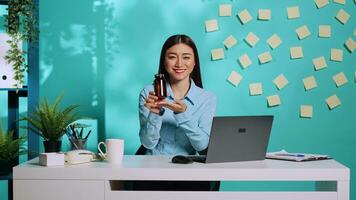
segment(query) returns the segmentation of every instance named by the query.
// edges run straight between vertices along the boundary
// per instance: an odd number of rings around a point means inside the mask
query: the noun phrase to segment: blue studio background
[[[283,149],[293,152],[304,152],[328,154],[351,169],[351,172],[356,169],[356,162],[353,154],[356,150],[356,85],[355,81],[356,61],[355,52],[352,53],[343,45],[349,37],[356,41],[356,3],[352,0],[346,0],[345,5],[329,1],[328,6],[318,9],[313,0],[269,0],[265,1],[251,0],[230,1],[206,0],[125,0],[68,0],[56,1],[42,0],[40,5],[40,98],[48,97],[52,102],[60,93],[64,93],[63,105],[80,104],[81,115],[93,118],[88,123],[92,124],[95,133],[90,136],[89,148],[95,151],[97,142],[109,138],[125,138],[125,154],[133,154],[139,145],[138,94],[145,85],[152,83],[154,75],[158,69],[159,57],[162,44],[170,35],[181,33],[191,36],[197,45],[199,52],[204,88],[215,93],[218,99],[216,115],[274,115],[275,119],[271,135],[268,151],[275,151]],[[258,187],[273,190],[277,187],[282,187],[286,190],[313,190],[314,183],[307,182],[275,183],[252,183],[225,182],[221,185],[223,190],[229,190],[236,187],[243,190],[253,190]],[[7,112],[7,97],[5,92],[0,92],[0,115],[2,124],[6,126]],[[249,83],[261,82],[263,86],[263,94],[258,96],[249,96]],[[305,91],[302,79],[312,75],[316,78],[318,87],[309,91]],[[246,8],[254,18],[243,26],[235,15]],[[337,108],[330,110],[324,100],[335,93],[342,102]],[[279,74],[283,74],[289,81],[288,85],[279,91],[272,82]],[[328,68],[315,72],[312,60],[324,55]],[[244,77],[236,88],[226,80],[232,71],[236,71]],[[272,50],[265,41],[275,33],[281,38],[283,44]],[[332,77],[339,72],[345,73],[349,83],[337,88]],[[219,17],[219,4],[232,4],[232,17]],[[318,38],[318,25],[331,25],[331,38]],[[330,48],[343,49],[343,62],[330,61]],[[205,20],[218,19],[219,31],[206,33],[205,28]],[[299,117],[301,105],[313,105],[313,118],[303,118]],[[304,57],[300,59],[290,59],[289,47],[302,46]],[[309,37],[299,41],[295,30],[303,25],[307,25],[311,33]],[[251,47],[243,40],[250,31],[256,34],[260,39],[255,47]],[[210,51],[216,48],[224,48],[225,57],[223,60],[212,61]],[[275,107],[267,107],[267,96],[279,94],[282,104]],[[252,65],[245,69],[240,66],[237,59],[246,52],[251,59]],[[300,17],[296,19],[287,19],[287,7],[299,6]],[[271,9],[271,20],[263,21],[257,19],[258,9]],[[351,15],[347,23],[343,25],[335,17],[341,8]],[[239,41],[230,50],[223,47],[223,42],[231,34]],[[271,53],[272,61],[265,64],[259,64],[258,55],[267,51]],[[0,181],[0,199],[6,199],[7,185],[5,181]],[[355,174],[351,173],[351,199],[356,199]],[[22,114],[25,114],[26,100],[21,100]],[[0,7],[1,14],[5,14],[5,7]],[[64,141],[63,148],[68,149],[68,143]],[[3,16],[0,22],[3,25]]]

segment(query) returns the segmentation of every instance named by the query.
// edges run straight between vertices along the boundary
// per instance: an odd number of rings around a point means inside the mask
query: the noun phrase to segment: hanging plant
[[[35,9],[34,0],[9,0],[7,9],[9,13],[5,17],[7,23],[5,23],[6,31],[10,38],[7,42],[9,44],[10,48],[4,58],[8,64],[12,65],[15,74],[13,78],[16,82],[15,87],[17,88],[21,87],[24,83],[24,72],[28,70],[28,66],[25,59],[27,52],[22,50],[21,45],[21,41],[28,43],[32,41],[36,41],[38,36],[38,29],[36,20],[35,15]]]
[[[25,54],[22,50],[20,46],[21,38],[21,34],[18,33],[11,35],[11,40],[6,41],[9,44],[10,48],[4,58],[8,64],[11,64],[14,71],[14,75],[13,79],[17,81],[16,82],[15,87],[17,88],[21,87],[24,83],[24,77],[23,72],[27,69],[27,65],[24,58]]]

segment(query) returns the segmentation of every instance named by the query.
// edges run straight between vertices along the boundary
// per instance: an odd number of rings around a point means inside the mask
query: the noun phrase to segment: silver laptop
[[[187,156],[191,159],[198,162],[213,163],[228,162],[245,161],[264,160],[268,145],[273,120],[273,116],[233,116],[229,117],[214,117],[213,120],[209,143],[207,154],[206,156]]]

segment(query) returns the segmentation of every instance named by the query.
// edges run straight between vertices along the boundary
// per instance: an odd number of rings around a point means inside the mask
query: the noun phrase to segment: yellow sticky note
[[[292,19],[299,18],[300,16],[299,10],[299,6],[295,6],[293,7],[288,7],[287,10],[288,19]]]
[[[252,63],[248,55],[247,54],[243,54],[243,55],[239,57],[239,62],[240,64],[244,69],[251,65]]]
[[[329,1],[327,0],[314,0],[315,3],[318,9],[322,8],[329,4]]]
[[[225,17],[226,16],[231,16],[232,5],[230,4],[223,4],[219,5],[219,16]]]
[[[243,25],[244,24],[245,24],[252,20],[252,16],[250,14],[247,9],[244,10],[238,13],[238,17]]]
[[[296,59],[304,57],[303,56],[303,54],[302,47],[298,46],[294,47],[291,47],[290,50],[290,55],[292,59]]]
[[[245,39],[246,42],[252,47],[253,47],[259,42],[259,38],[252,32],[249,32]]]
[[[303,81],[305,90],[307,91],[317,87],[317,85],[316,80],[314,76],[310,76],[303,79]]]
[[[341,9],[340,9],[335,18],[340,22],[343,24],[346,24],[350,17],[350,16],[345,10]]]
[[[301,40],[311,35],[311,34],[307,26],[305,25],[303,26],[302,26],[296,29],[296,33],[297,33],[299,39]]]
[[[281,104],[281,101],[279,95],[272,95],[267,97],[268,105],[270,107],[277,106]]]
[[[225,39],[223,43],[224,43],[225,47],[229,49],[230,48],[236,44],[237,42],[237,40],[231,35],[229,36]]]
[[[344,0],[334,0],[334,2],[340,4],[345,5],[346,1]]]
[[[330,110],[334,109],[335,108],[340,105],[341,105],[341,101],[339,99],[336,95],[333,95],[329,97],[326,99],[326,102]]]
[[[212,60],[216,60],[223,59],[224,57],[224,52],[223,48],[218,48],[216,49],[212,49],[211,52]]]
[[[327,67],[326,61],[324,56],[320,56],[322,57],[318,57],[314,59],[313,60],[314,67],[316,71],[323,69]]]
[[[210,32],[217,31],[219,29],[218,26],[218,21],[215,19],[211,19],[213,20],[209,20],[205,21],[205,24],[206,32]]]
[[[258,19],[261,20],[270,20],[271,18],[271,10],[269,9],[259,9],[258,12]]]
[[[300,110],[300,117],[307,118],[312,118],[313,112],[313,107],[310,105],[301,105]]]
[[[277,34],[273,34],[267,41],[267,42],[272,49],[274,49],[278,47],[282,42],[282,41]]]
[[[340,87],[348,82],[348,81],[344,73],[345,72],[341,72],[333,76],[333,79],[337,87]]]
[[[356,44],[354,40],[350,37],[349,39],[348,37],[348,39],[345,43],[346,48],[352,53],[356,48]]]
[[[336,49],[332,48],[331,51],[331,55],[330,60],[335,61],[342,62],[343,60],[343,50],[341,49]]]
[[[331,36],[331,26],[329,25],[319,25],[319,32],[318,36],[322,38],[332,37]]]
[[[273,82],[279,90],[280,90],[288,84],[288,80],[286,78],[283,74],[280,74],[280,75],[276,77],[273,81]]]
[[[249,85],[249,89],[250,93],[251,96],[262,95],[263,91],[262,90],[262,83],[258,82],[259,83],[252,83]]]
[[[258,55],[259,61],[262,65],[263,64],[271,61],[272,60],[272,56],[271,56],[270,52],[266,51],[268,52],[261,53],[263,54]]]
[[[236,87],[237,86],[238,86],[242,79],[243,78],[242,75],[241,75],[237,72],[236,71],[232,71],[229,76],[228,79],[229,82]]]

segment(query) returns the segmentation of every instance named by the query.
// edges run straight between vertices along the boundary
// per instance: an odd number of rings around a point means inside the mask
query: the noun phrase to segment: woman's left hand
[[[171,110],[176,113],[180,113],[185,112],[185,111],[187,107],[184,102],[185,101],[179,100],[174,100],[174,102],[170,102],[165,99],[164,100],[157,102],[157,104],[167,108]]]

